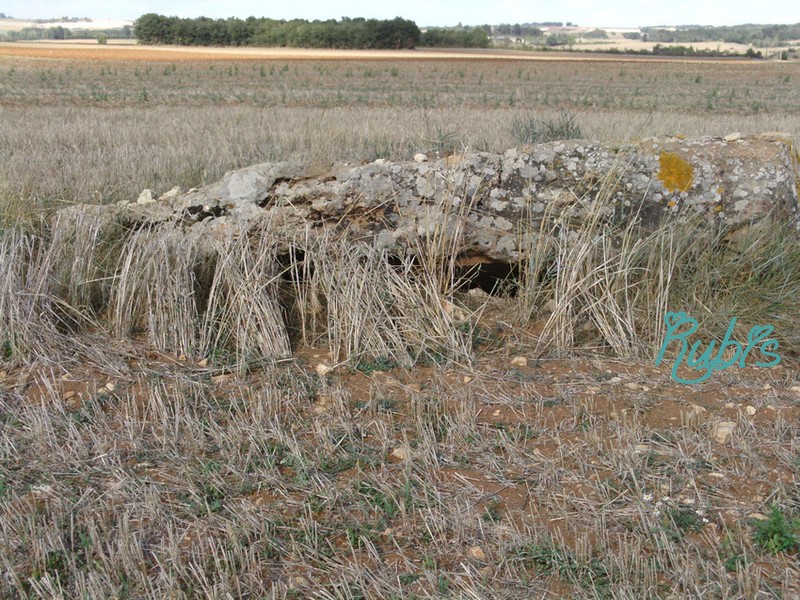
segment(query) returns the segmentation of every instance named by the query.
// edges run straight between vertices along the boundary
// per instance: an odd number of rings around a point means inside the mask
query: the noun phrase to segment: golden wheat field
[[[753,232],[742,253],[718,253],[683,230],[664,231],[611,256],[590,252],[586,244],[606,230],[581,230],[580,242],[555,244],[552,259],[562,266],[549,282],[514,275],[489,292],[442,276],[442,255],[422,255],[404,280],[332,239],[304,260],[318,275],[302,276],[257,243],[253,295],[205,289],[208,304],[229,302],[231,315],[248,311],[263,288],[277,307],[263,323],[288,332],[289,350],[274,360],[247,360],[221,342],[193,354],[170,351],[146,330],[156,320],[171,336],[182,326],[212,341],[217,321],[187,322],[184,301],[175,296],[182,250],[156,229],[101,236],[89,223],[65,232],[54,215],[65,206],[135,200],[144,187],[158,193],[212,183],[229,170],[259,162],[301,159],[319,167],[478,151],[501,152],[524,143],[525,124],[570,114],[583,137],[614,143],[654,136],[696,136],[777,131],[800,136],[799,63],[729,60],[683,60],[492,52],[336,53],[0,43],[0,598],[394,598],[792,598],[800,595],[800,375],[798,371],[800,262],[796,233],[779,227]],[[704,339],[721,338],[732,315],[742,329],[772,323],[784,358],[777,367],[731,367],[699,385],[680,385],[654,360],[653,315],[662,303],[702,319]],[[378,352],[383,322],[397,305],[400,340],[441,339],[440,351],[417,356],[410,366]],[[631,332],[625,352],[611,353],[599,340],[609,323]],[[540,343],[555,321],[574,343],[553,353]],[[246,263],[252,249],[233,244],[216,260]],[[373,330],[363,352],[344,354],[349,338]],[[124,284],[146,292],[147,303],[118,291]],[[574,303],[567,318],[555,319],[563,302]],[[199,278],[186,282],[189,297]]]

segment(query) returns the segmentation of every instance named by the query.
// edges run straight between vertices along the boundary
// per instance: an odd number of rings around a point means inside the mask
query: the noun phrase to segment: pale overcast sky
[[[413,20],[419,25],[454,25],[460,22],[466,25],[546,21],[571,21],[583,25],[614,26],[677,25],[681,24],[726,25],[749,23],[800,23],[800,1],[790,0],[755,2],[751,0],[600,0],[476,0],[406,0],[402,2],[377,2],[373,0],[348,0],[341,2],[326,0],[303,0],[285,1],[243,0],[228,2],[217,0],[132,0],[122,3],[101,3],[88,0],[0,0],[0,11],[16,18],[88,17],[98,19],[132,19],[149,12],[186,17],[208,16],[213,18],[259,16],[281,19],[302,18],[311,20],[343,17],[391,18],[399,16]]]

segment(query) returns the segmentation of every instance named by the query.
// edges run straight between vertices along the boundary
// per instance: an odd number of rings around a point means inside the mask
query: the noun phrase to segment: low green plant
[[[732,536],[728,534],[720,545],[719,556],[723,563],[727,571],[735,572],[746,565],[748,561],[739,544],[736,543]]]
[[[501,503],[498,499],[494,499],[488,503],[484,510],[484,514],[482,516],[483,520],[489,522],[498,522],[502,519],[502,515],[500,509]]]
[[[795,552],[800,550],[800,519],[788,517],[776,506],[772,506],[769,517],[765,520],[755,522],[753,536],[755,544],[758,548],[771,554],[776,554],[782,552]]]
[[[535,567],[540,575],[547,575],[556,574],[565,579],[576,583],[587,589],[592,589],[596,592],[601,593],[601,597],[605,597],[612,579],[612,574],[603,562],[595,557],[585,562],[579,561],[568,549],[552,544],[530,544],[517,549],[517,554],[522,561]]]
[[[355,370],[364,374],[369,375],[375,372],[390,371],[398,366],[396,362],[390,358],[383,356],[379,356],[372,360],[363,360],[358,362],[355,367]]]
[[[357,492],[366,497],[369,503],[383,512],[387,519],[391,519],[399,513],[399,507],[396,501],[381,490],[366,482],[362,481],[356,485]]]
[[[401,585],[409,585],[420,579],[421,575],[414,573],[403,573],[398,576],[398,580]]]
[[[682,540],[685,533],[693,531],[699,531],[703,525],[702,519],[695,510],[687,507],[674,507],[667,510],[662,519],[662,527],[667,536],[674,542],[678,542]]]

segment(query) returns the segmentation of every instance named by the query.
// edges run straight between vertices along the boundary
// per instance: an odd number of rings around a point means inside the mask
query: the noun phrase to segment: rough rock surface
[[[679,220],[700,214],[702,227],[736,229],[767,217],[800,226],[798,210],[798,156],[789,137],[778,134],[743,137],[734,134],[725,138],[651,139],[628,145],[614,146],[585,140],[556,142],[512,149],[501,155],[485,153],[456,155],[431,162],[421,155],[408,162],[377,161],[357,167],[337,167],[326,173],[312,172],[309,167],[297,162],[266,163],[227,173],[220,182],[184,192],[174,189],[153,202],[146,190],[136,201],[104,208],[119,222],[130,223],[173,221],[214,236],[245,231],[266,216],[279,231],[291,237],[333,230],[354,239],[365,239],[393,253],[413,252],[413,239],[436,232],[462,236],[461,254],[496,261],[514,261],[520,258],[520,249],[547,218],[570,226],[599,209],[607,219],[624,224],[635,213],[648,228],[670,218]]]

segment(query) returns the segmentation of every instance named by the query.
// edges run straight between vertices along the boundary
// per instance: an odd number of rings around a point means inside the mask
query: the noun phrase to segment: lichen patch
[[[668,152],[661,152],[659,161],[660,167],[658,174],[658,178],[663,184],[666,189],[671,192],[676,191],[683,192],[689,189],[693,182],[693,168],[687,161],[676,154]]]

